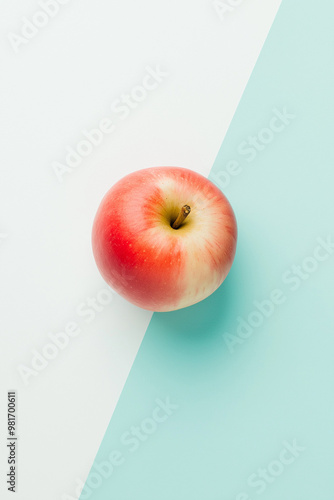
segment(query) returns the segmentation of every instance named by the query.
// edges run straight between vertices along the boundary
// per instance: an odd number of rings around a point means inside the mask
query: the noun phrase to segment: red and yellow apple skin
[[[191,170],[178,167],[154,167],[137,171],[126,176],[117,182],[105,195],[99,207],[93,224],[92,237],[92,247],[97,266],[103,278],[114,290],[126,299],[139,307],[153,311],[172,311],[192,305],[206,298],[218,288],[226,277],[230,269],[235,255],[237,238],[237,228],[235,216],[229,202],[223,194],[213,183],[203,176]],[[174,229],[170,226],[176,219],[182,207],[187,204],[192,211],[178,229]]]

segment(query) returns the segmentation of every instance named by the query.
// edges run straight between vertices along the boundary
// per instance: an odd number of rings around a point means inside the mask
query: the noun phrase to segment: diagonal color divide
[[[215,294],[195,306],[171,313],[155,313],[149,326],[80,498],[98,500],[254,500],[264,493],[266,500],[331,498],[334,438],[332,431],[334,366],[331,354],[334,348],[333,323],[334,230],[332,121],[334,80],[333,65],[334,34],[332,27],[334,8],[330,0],[317,4],[310,0],[290,1],[284,0],[213,167],[210,176],[228,196],[236,212],[239,230],[237,256],[230,275]]]

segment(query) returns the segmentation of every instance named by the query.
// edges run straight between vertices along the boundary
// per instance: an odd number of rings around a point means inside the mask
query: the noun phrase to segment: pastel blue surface
[[[333,114],[334,64],[333,1],[325,0],[319,4],[309,0],[286,2],[281,7],[215,162],[210,176],[224,191],[235,210],[239,231],[237,255],[231,272],[219,290],[203,302],[176,312],[154,314],[98,453],[81,498],[131,500],[253,500],[261,497],[267,500],[328,500],[334,498],[334,437],[333,428],[334,406],[334,287]]]

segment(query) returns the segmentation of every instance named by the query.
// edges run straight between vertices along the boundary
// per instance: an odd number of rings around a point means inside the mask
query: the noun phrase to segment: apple
[[[137,171],[126,176],[117,182],[104,196],[95,217],[92,232],[92,247],[97,266],[103,278],[116,292],[132,303],[142,308],[153,311],[172,311],[192,305],[206,298],[218,288],[227,276],[235,256],[237,236],[237,227],[234,213],[226,197],[210,180],[191,170],[179,167],[153,167]]]

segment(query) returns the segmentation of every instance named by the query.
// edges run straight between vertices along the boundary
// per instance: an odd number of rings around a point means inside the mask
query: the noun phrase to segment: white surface
[[[18,391],[18,475],[17,500],[60,500],[65,493],[74,496],[76,479],[86,477],[118,399],[152,314],[138,309],[117,296],[94,315],[79,316],[85,310],[82,304],[106,288],[94,264],[90,243],[91,226],[100,198],[116,180],[133,170],[156,165],[179,165],[208,174],[278,8],[280,0],[247,0],[232,8],[222,20],[209,0],[134,1],[73,0],[61,6],[55,16],[15,53],[8,38],[9,33],[19,34],[25,17],[31,19],[40,8],[34,0],[3,3],[0,19],[2,71],[1,156],[0,216],[1,389],[0,416],[1,440],[1,498],[11,498],[6,489],[6,390]],[[74,148],[84,138],[81,131],[94,129],[105,117],[113,120],[115,128],[71,173],[66,173],[60,183],[53,169],[54,161],[64,162],[67,146]],[[31,367],[32,349],[42,350],[50,341],[48,334],[62,331],[67,323],[75,321],[81,329],[44,369],[29,377],[26,386],[18,372],[19,364]],[[141,83],[147,71],[157,65],[168,74],[124,120],[109,108],[112,103]]]

